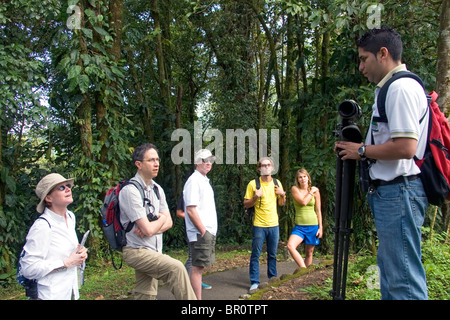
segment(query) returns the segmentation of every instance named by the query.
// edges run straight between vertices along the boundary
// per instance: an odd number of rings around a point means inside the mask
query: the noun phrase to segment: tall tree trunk
[[[302,148],[302,134],[303,130],[301,124],[303,120],[303,111],[306,106],[307,102],[305,97],[308,93],[307,73],[306,68],[306,64],[305,62],[306,58],[304,53],[305,43],[303,18],[298,15],[296,16],[297,32],[296,37],[298,52],[298,60],[297,64],[300,64],[301,79],[302,85],[303,90],[298,89],[297,98],[303,102],[298,104],[297,113],[297,119],[296,123],[297,127],[296,134],[297,147],[296,156],[297,163],[302,163],[303,160],[301,152]]]
[[[330,31],[325,31],[323,35],[322,45],[321,62],[321,74],[322,86],[321,88],[322,96],[327,97],[327,85],[329,82],[329,70],[330,48],[329,49],[330,41]],[[327,192],[325,192],[328,181],[328,175],[326,169],[324,168],[318,184],[319,189],[322,190],[321,195],[321,211],[324,231],[327,227],[327,209],[328,197]],[[320,120],[322,128],[326,128],[329,120],[329,114],[326,110],[330,110],[329,99],[324,99],[325,101]],[[322,135],[320,142],[319,142],[323,150],[329,148],[328,143],[328,133],[325,131]],[[323,250],[327,252],[327,243],[326,239],[327,235],[325,233],[323,236]],[[326,30],[326,26],[323,26],[324,30]]]
[[[438,103],[447,117],[450,117],[450,0],[443,0],[441,9],[439,33],[437,66],[436,83],[437,92],[439,95]]]
[[[151,115],[149,108],[145,100],[144,95],[144,89],[141,83],[136,66],[135,58],[134,57],[134,53],[131,46],[126,46],[126,52],[127,60],[129,64],[130,74],[133,80],[133,87],[135,91],[137,101],[139,105],[142,113],[141,115],[142,123],[144,134],[148,139],[150,141],[154,141],[154,134]]]
[[[110,16],[110,24],[113,36],[112,46],[107,50],[112,55],[114,63],[117,63],[121,57],[122,39],[123,15],[123,0],[110,0],[109,6]],[[96,96],[96,104],[97,128],[100,132],[99,139],[102,145],[100,153],[100,163],[108,163],[107,156],[109,149],[108,145],[106,142],[108,138],[108,124],[106,120],[108,109],[112,107],[103,97],[103,93],[98,92]],[[117,89],[117,82],[111,82],[110,86]],[[98,3],[97,13],[102,14]]]
[[[164,45],[164,41],[170,41],[170,26],[169,28],[170,14],[169,5],[167,0],[160,2],[157,0],[151,0],[150,7],[150,12],[154,22],[154,30],[157,31],[155,36],[156,54],[158,77],[160,97],[160,104],[162,107],[161,113],[164,114],[163,125],[165,129],[161,134],[164,140],[169,140],[170,138],[169,133],[171,128],[173,128],[173,121],[171,117],[173,113],[170,88],[171,88],[171,74],[170,65],[168,57],[170,56],[169,47]],[[171,190],[176,191],[178,187],[175,169],[171,162],[171,149],[164,145],[158,149],[164,160],[164,164],[160,167],[161,171],[161,176],[167,175],[171,178],[170,182],[171,186]]]
[[[181,115],[182,105],[183,89],[181,85],[179,85],[178,88],[177,94],[176,111],[175,128],[177,129],[181,128]],[[182,191],[182,183],[181,170],[181,166],[179,165],[175,165],[175,195],[177,200],[180,195],[181,195]]]
[[[152,17],[154,21],[154,30],[158,31],[155,37],[156,49],[156,54],[158,70],[158,77],[160,93],[161,103],[166,104],[166,108],[170,108],[169,89],[169,85],[168,80],[166,75],[166,71],[162,40],[161,23],[160,14],[158,6],[158,0],[152,0],[150,7]]]
[[[84,156],[88,158],[92,158],[92,145],[93,141],[92,132],[92,115],[91,110],[92,104],[90,95],[88,91],[83,94],[83,98],[81,103],[77,109],[77,114],[80,132],[81,146],[82,152]],[[80,56],[84,54],[88,54],[88,50],[86,41],[84,37],[83,33],[79,33],[80,51]],[[83,29],[85,27],[85,23],[83,13],[80,17],[80,25]],[[84,12],[85,1],[80,1],[79,6],[81,6],[80,11]],[[78,64],[83,70],[83,63],[80,57]]]
[[[290,180],[290,154],[289,145],[291,135],[290,134],[290,129],[291,105],[295,93],[294,86],[295,73],[294,72],[294,49],[295,45],[293,28],[294,29],[293,15],[287,15],[287,34],[286,65],[286,75],[284,82],[283,93],[280,100],[281,109],[279,117],[280,123],[280,165],[279,176],[285,190],[288,190],[288,183]],[[287,216],[290,203],[288,200],[284,206],[280,211],[280,221],[284,221],[280,226],[280,234],[283,240],[287,240],[288,230],[290,226],[290,222]]]
[[[110,4],[109,6],[110,10],[110,14],[111,20],[110,25],[113,31],[113,42],[111,47],[109,51],[113,56],[115,62],[118,62],[121,56],[122,40],[123,18],[123,0],[110,0]]]
[[[266,61],[265,56],[265,49],[261,46],[262,40],[261,34],[259,31],[259,27],[256,36],[258,49],[257,56],[259,61],[256,61],[256,65],[258,66],[258,93],[257,104],[258,108],[257,115],[257,128],[255,129],[260,129],[264,127],[264,120],[265,102],[264,95],[266,91],[265,78]]]
[[[3,179],[1,173],[0,175],[0,215],[4,214],[3,213],[3,206],[5,197],[6,185],[6,181]],[[3,129],[2,122],[4,121],[0,121],[0,173],[3,172],[3,139],[4,133],[3,134],[4,127]],[[3,119],[3,115],[1,114],[5,111],[4,110],[2,105],[0,108],[0,120]],[[3,228],[0,227],[0,232],[4,232]]]

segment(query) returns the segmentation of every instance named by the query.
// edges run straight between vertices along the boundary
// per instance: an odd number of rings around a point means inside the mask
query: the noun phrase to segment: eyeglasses
[[[266,168],[271,166],[271,163],[266,163],[268,164],[261,164],[261,167],[266,167]]]
[[[73,187],[72,186],[71,184],[65,184],[67,185],[62,185],[57,188],[56,189],[60,191],[64,191],[67,187],[69,190]]]
[[[203,164],[204,163],[207,163],[212,164],[213,162],[213,160],[207,159],[202,159]]]
[[[161,159],[159,158],[152,158],[150,159],[144,159],[139,161],[143,162],[146,161],[151,163],[155,163],[156,162],[160,163]]]

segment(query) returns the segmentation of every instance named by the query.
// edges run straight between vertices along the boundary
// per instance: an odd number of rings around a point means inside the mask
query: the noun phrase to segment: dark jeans
[[[279,226],[271,227],[259,227],[253,226],[252,249],[250,264],[250,271],[249,269],[251,285],[255,283],[259,284],[259,258],[260,258],[264,241],[266,241],[268,258],[268,265],[267,274],[269,279],[277,276],[276,261],[277,248],[279,239]]]

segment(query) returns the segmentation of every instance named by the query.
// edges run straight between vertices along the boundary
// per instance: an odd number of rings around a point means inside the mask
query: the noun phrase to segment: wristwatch
[[[358,150],[358,155],[362,158],[360,159],[364,161],[366,159],[365,155],[366,149],[366,145],[361,146]]]

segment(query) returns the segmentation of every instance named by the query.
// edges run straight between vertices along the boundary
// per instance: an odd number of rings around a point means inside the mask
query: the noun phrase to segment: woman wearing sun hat
[[[47,300],[66,300],[79,298],[77,268],[87,259],[87,249],[83,247],[80,250],[75,229],[75,215],[66,208],[73,202],[71,190],[75,179],[67,179],[56,173],[51,173],[42,178],[37,185],[35,191],[40,200],[36,210],[43,214],[37,219],[29,230],[23,250],[21,261],[22,273],[27,279],[37,279],[38,299]]]

